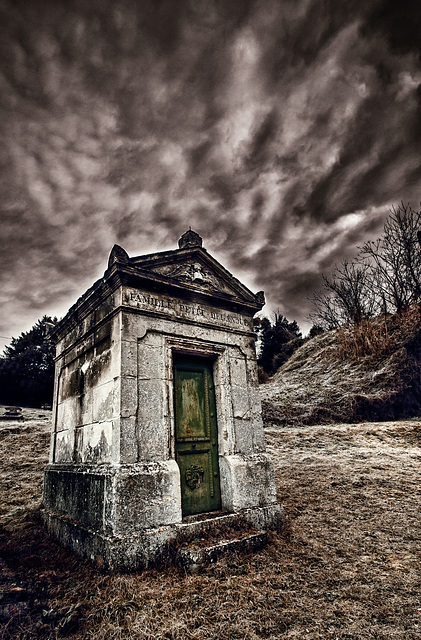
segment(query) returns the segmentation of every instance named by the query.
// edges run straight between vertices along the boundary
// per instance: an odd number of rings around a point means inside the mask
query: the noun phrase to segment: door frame
[[[216,407],[214,373],[214,356],[202,356],[173,352],[174,398],[175,450],[175,458],[182,476],[185,465],[182,461],[185,454],[189,457],[206,454],[208,475],[206,481],[208,498],[205,503],[208,508],[204,508],[203,501],[195,499],[193,494],[188,489],[182,477],[180,477],[182,510],[184,517],[221,510],[221,497],[219,451],[219,434]],[[182,376],[185,371],[187,375],[198,373],[203,376],[203,421],[204,432],[202,436],[193,437],[183,436],[181,440],[177,439],[177,404],[179,400],[176,383],[177,371]],[[194,509],[188,513],[189,509]]]
[[[218,467],[221,474],[220,458],[228,453],[227,446],[231,440],[227,433],[233,431],[227,427],[226,402],[223,401],[224,391],[224,381],[223,370],[227,371],[227,346],[220,343],[214,343],[198,339],[170,336],[166,336],[166,364],[168,384],[167,388],[168,398],[168,414],[170,419],[169,450],[170,458],[175,459],[176,455],[175,448],[175,404],[174,389],[175,385],[174,374],[174,358],[178,356],[187,357],[197,357],[209,360],[212,365],[212,374],[215,393],[215,404],[218,438]],[[224,510],[225,493],[221,476],[220,475],[221,507]],[[221,434],[226,434],[224,438]]]

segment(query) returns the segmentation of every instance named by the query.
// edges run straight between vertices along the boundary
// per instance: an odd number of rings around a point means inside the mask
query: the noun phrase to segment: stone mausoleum
[[[70,548],[112,570],[132,570],[158,559],[168,545],[190,530],[209,527],[211,522],[240,518],[262,530],[282,523],[283,513],[277,501],[271,462],[266,454],[258,386],[253,317],[264,305],[264,293],[254,294],[207,253],[198,234],[190,230],[179,239],[179,249],[130,258],[117,244],[112,248],[106,273],[80,298],[54,330],[56,360],[52,434],[50,456],[44,479],[44,519],[50,532]]]

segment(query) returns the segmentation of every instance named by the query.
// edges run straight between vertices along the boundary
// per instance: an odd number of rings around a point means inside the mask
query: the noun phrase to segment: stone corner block
[[[273,466],[267,454],[260,453],[249,455],[234,454],[220,458],[221,488],[223,508],[233,511],[256,507],[264,507],[277,504],[276,488],[274,482]]]
[[[115,535],[122,535],[171,524],[182,521],[181,504],[180,473],[175,459],[157,462],[147,462],[121,466],[115,476],[113,489],[114,497],[114,512],[112,526]]]

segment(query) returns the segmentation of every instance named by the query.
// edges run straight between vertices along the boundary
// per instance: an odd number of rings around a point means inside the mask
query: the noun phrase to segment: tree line
[[[55,345],[48,337],[49,330],[58,320],[45,315],[36,322],[30,331],[21,333],[18,338],[12,338],[10,345],[5,347],[3,355],[0,359],[0,403],[10,405],[19,405],[37,407],[52,403],[53,391]]]

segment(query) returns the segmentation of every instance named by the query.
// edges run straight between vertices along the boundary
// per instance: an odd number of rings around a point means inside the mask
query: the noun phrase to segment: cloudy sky
[[[175,248],[179,236],[190,226],[203,236],[205,248],[254,291],[265,289],[268,313],[276,309],[305,328],[309,309],[308,296],[320,285],[320,273],[328,273],[342,258],[354,256],[358,243],[378,236],[391,206],[403,200],[418,210],[421,197],[421,6],[418,0],[90,0],[0,0],[0,150],[1,174],[0,322],[1,346],[46,314],[61,316],[104,271],[112,244],[121,244],[131,256]]]

